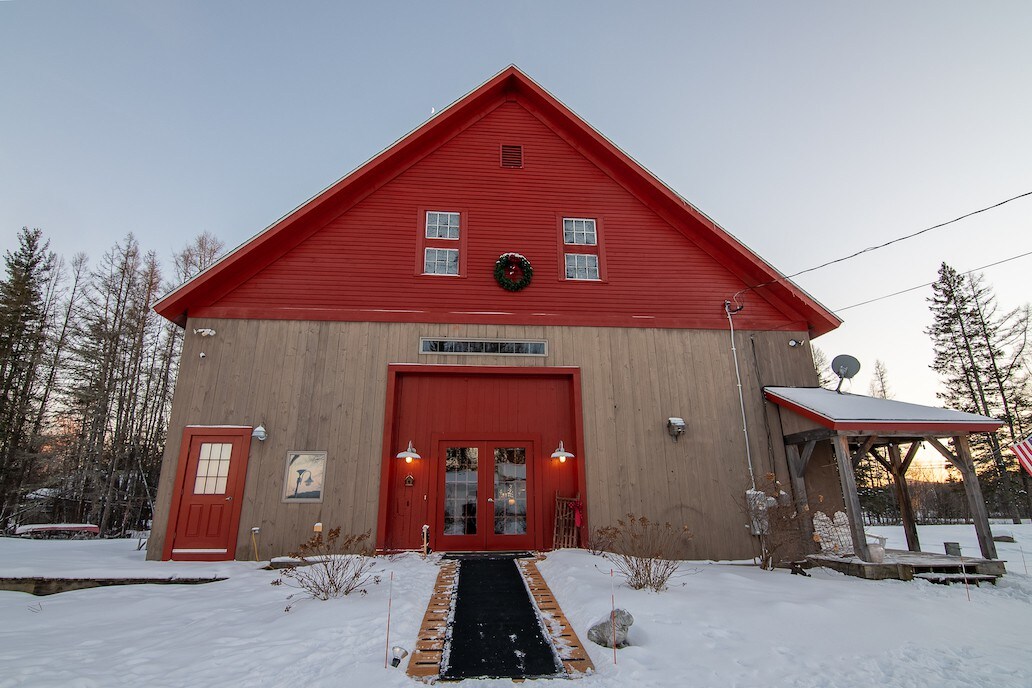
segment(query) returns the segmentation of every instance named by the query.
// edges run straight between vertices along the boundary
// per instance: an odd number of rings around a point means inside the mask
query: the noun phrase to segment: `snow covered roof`
[[[777,404],[830,429],[839,430],[889,431],[974,432],[992,431],[1003,425],[1002,421],[980,415],[942,408],[853,394],[841,393],[822,388],[764,387],[766,398]]]

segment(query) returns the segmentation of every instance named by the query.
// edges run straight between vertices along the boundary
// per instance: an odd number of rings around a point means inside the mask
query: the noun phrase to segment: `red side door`
[[[165,545],[165,559],[186,560],[225,560],[234,559],[250,440],[251,428],[186,428],[184,435],[176,486],[172,501],[168,532]]]

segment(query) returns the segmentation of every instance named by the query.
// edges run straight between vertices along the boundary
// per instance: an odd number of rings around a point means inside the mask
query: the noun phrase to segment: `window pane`
[[[459,239],[460,213],[433,211],[428,211],[426,215],[426,227],[425,236],[428,238],[455,239]]]
[[[444,507],[444,534],[451,535],[476,534],[477,491],[478,471],[478,447],[451,447],[446,449],[445,462],[445,473],[446,485],[450,484],[454,491],[446,495]]]
[[[425,248],[424,272],[427,274],[449,274],[458,275],[458,255],[459,253],[457,249],[441,249]]]
[[[564,218],[563,225],[564,239],[564,243],[568,244],[583,245],[597,245],[596,223],[595,219]]]
[[[570,279],[593,280],[599,280],[598,257],[590,254],[565,254],[566,272],[566,277]]]
[[[494,449],[494,533],[498,535],[518,535],[527,533],[526,449],[522,447]]]

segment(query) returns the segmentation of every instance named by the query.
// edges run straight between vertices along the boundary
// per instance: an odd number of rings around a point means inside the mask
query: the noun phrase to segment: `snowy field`
[[[131,540],[41,541],[0,538],[0,576],[229,577],[226,581],[201,585],[138,585],[90,589],[43,597],[0,591],[0,688],[19,686],[76,688],[214,686],[414,686],[401,669],[383,669],[389,572],[394,571],[391,641],[411,649],[437,573],[433,564],[410,554],[379,560],[385,582],[370,587],[367,595],[323,602],[303,601],[285,614],[287,589],[269,584],[277,575],[246,562],[214,563],[146,562]],[[619,651],[615,666],[611,650],[588,644],[597,672],[570,685],[586,688],[639,686],[764,687],[1032,688],[1032,579],[1025,572],[1023,557],[1032,554],[1032,525],[998,524],[993,531],[1015,534],[1017,544],[996,543],[1009,571],[998,585],[970,589],[970,602],[964,586],[939,586],[924,582],[866,581],[815,568],[809,578],[737,564],[690,563],[669,591],[659,594],[615,587],[617,605],[634,614],[629,647]],[[583,640],[589,624],[608,613],[611,589],[608,563],[580,550],[553,552],[539,567]],[[919,529],[924,550],[941,552],[943,541],[960,541],[965,554],[978,555],[972,526],[930,526]],[[889,547],[903,547],[901,528],[867,529],[889,537]],[[464,681],[462,685],[513,685],[507,681]]]

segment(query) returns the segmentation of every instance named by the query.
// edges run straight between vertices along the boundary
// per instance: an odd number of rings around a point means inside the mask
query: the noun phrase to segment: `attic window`
[[[519,169],[523,168],[523,147],[520,145],[501,145],[501,168]]]

